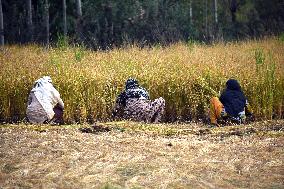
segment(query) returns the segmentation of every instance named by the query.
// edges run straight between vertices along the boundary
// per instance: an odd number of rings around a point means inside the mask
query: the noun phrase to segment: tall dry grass
[[[80,122],[98,120],[106,120],[110,118],[111,111],[117,95],[124,87],[125,80],[129,77],[136,77],[142,86],[149,90],[151,98],[164,97],[166,101],[166,109],[165,120],[172,121],[178,119],[200,119],[205,117],[211,96],[217,96],[224,87],[225,82],[230,78],[235,78],[239,80],[256,116],[260,119],[283,118],[284,92],[284,43],[276,38],[257,40],[234,43],[216,44],[209,46],[192,43],[188,44],[178,43],[165,48],[158,47],[148,48],[130,47],[108,51],[91,51],[75,47],[45,49],[34,45],[28,46],[6,46],[0,55],[0,117],[2,121],[21,120],[25,117],[25,113],[27,98],[35,80],[44,75],[50,75],[65,104],[65,110],[64,117],[67,122]]]

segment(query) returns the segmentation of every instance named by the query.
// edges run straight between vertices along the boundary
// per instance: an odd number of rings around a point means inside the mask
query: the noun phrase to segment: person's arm
[[[145,90],[146,94],[148,100],[150,100],[150,96],[148,92],[148,91]]]
[[[112,112],[112,117],[115,117],[120,109],[122,109],[126,104],[125,105],[126,101],[126,94],[124,90],[121,94],[119,94],[116,100],[116,102],[114,108]]]
[[[150,96],[147,90],[146,89],[141,87],[142,91],[143,91],[142,96],[149,100],[150,100]]]
[[[219,98],[220,102],[224,104],[225,96],[225,91],[222,91],[222,92]]]
[[[50,91],[52,94],[53,102],[57,103],[53,105],[55,105],[63,110],[64,109],[64,105],[63,101],[60,96],[60,94],[54,86],[52,84],[52,87]]]
[[[250,105],[246,99],[245,109],[245,113],[247,116],[251,116],[253,113]]]
[[[61,98],[59,96],[58,104],[63,110],[64,108],[64,104]]]
[[[32,102],[32,97],[30,93],[28,99],[28,104],[26,105],[30,105]]]

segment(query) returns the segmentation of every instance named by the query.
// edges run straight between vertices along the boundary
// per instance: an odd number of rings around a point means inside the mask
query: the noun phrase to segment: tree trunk
[[[230,8],[232,19],[232,31],[233,29],[232,33],[235,39],[236,38],[238,37],[238,31],[236,19],[236,14],[238,6],[237,1],[238,0],[231,0]]]
[[[46,38],[45,42],[47,47],[49,46],[49,5],[48,0],[45,0],[44,10],[45,14],[45,30],[46,28],[45,33]]]
[[[82,13],[81,0],[76,0],[76,8],[77,12],[76,10],[77,15],[76,26],[76,32],[77,38],[80,42],[82,39],[82,23],[81,25],[82,21]]]
[[[218,16],[218,0],[214,0],[213,10],[214,20],[215,24],[213,24],[213,35],[212,33],[213,40],[217,41],[217,39],[218,41],[220,37],[219,35],[219,31]]]
[[[217,0],[214,0],[214,7],[215,19],[215,23],[218,24],[218,4]]]
[[[28,16],[27,21],[28,29],[29,41],[32,42],[33,42],[33,29],[32,14],[32,4],[31,0],[27,0],[27,15],[28,13],[27,18]]]
[[[64,37],[66,40],[67,34],[67,24],[66,11],[67,7],[66,6],[66,0],[63,0],[63,29]]]
[[[190,10],[189,9],[190,13],[189,12],[190,16],[190,24],[194,24],[192,22],[192,16],[193,18],[192,11],[192,0],[190,0],[190,5],[189,3],[190,8],[189,6]]]
[[[235,0],[231,0],[230,10],[231,12],[232,18],[232,22],[235,23],[236,21],[236,17],[237,5],[237,1]]]
[[[3,17],[2,4],[1,0],[0,1],[0,46],[4,46],[4,28]]]
[[[208,34],[208,2],[209,1],[205,0],[205,38],[207,42]]]
[[[81,4],[81,0],[76,0],[76,4],[77,16],[79,19],[82,15],[82,9]]]

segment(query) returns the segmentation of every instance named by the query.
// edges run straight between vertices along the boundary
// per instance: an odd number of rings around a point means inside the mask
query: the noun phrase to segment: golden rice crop
[[[106,51],[92,51],[77,47],[57,48],[46,49],[35,45],[21,46],[6,46],[0,55],[0,117],[1,121],[22,120],[25,116],[27,98],[35,80],[45,75],[50,75],[65,104],[65,110],[64,117],[66,122],[81,122],[97,120],[106,120],[111,118],[111,111],[116,97],[124,87],[125,80],[130,77],[136,77],[142,86],[149,90],[152,99],[162,96],[166,101],[166,109],[165,120],[171,121],[179,119],[200,119],[206,116],[210,98],[218,95],[223,88],[226,81],[231,77],[239,80],[256,116],[260,119],[283,118],[284,92],[284,43],[274,38],[255,40],[233,43],[220,43],[208,46],[204,45],[179,43],[163,48],[159,47],[141,48],[134,46]]]

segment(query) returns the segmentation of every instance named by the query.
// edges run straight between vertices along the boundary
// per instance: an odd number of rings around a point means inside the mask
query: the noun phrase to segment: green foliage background
[[[84,44],[84,46],[96,49],[106,49],[135,43],[141,46],[146,46],[154,44],[164,45],[175,42],[192,40],[209,43],[213,41],[229,41],[247,38],[257,38],[269,35],[280,35],[284,30],[284,4],[282,0],[217,0],[218,6],[218,23],[214,22],[214,0],[82,0],[82,16],[81,29],[82,33],[78,37],[76,34],[76,0],[67,0],[67,21],[68,37],[70,42]],[[25,43],[29,42],[29,34],[27,26],[27,13],[25,1],[11,0],[2,0],[4,19],[4,32],[6,43]],[[54,0],[49,0],[50,36],[50,40],[55,44],[59,37],[63,34],[62,1]],[[41,43],[45,41],[44,10],[44,0],[32,1],[32,9],[34,28],[34,42]],[[236,1],[235,22],[232,18],[232,3]],[[192,9],[192,23],[190,17],[190,1]]]

